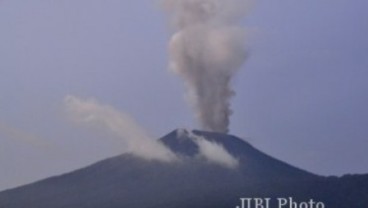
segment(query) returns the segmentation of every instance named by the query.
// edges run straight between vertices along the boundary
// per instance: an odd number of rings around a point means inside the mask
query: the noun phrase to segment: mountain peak
[[[198,144],[195,140],[199,138],[221,146],[225,150],[232,156],[238,160],[240,165],[239,170],[251,174],[258,174],[270,177],[311,177],[316,175],[290,165],[284,162],[274,158],[260,151],[247,142],[235,136],[223,133],[203,131],[201,130],[176,129],[159,140],[173,152],[179,155],[194,157],[200,153]]]
[[[305,200],[316,197],[327,200],[329,207],[341,208],[350,207],[357,207],[368,204],[366,190],[367,176],[340,179],[319,177],[278,160],[263,153],[241,139],[227,134],[218,133],[195,130],[177,129],[158,140],[177,154],[185,155],[185,159],[177,163],[160,163],[136,157],[130,154],[125,154],[105,160],[73,172],[0,193],[0,207],[15,208],[60,208],[64,207],[115,208],[119,207],[142,208],[171,207],[182,208],[191,207],[195,208],[212,207],[235,207],[241,196],[249,196],[265,197],[274,196],[294,196]],[[206,161],[197,156],[199,149],[197,140],[201,139],[221,146],[239,161],[239,166],[235,169],[223,168],[217,165],[211,165]],[[347,195],[354,196],[353,192],[362,197],[342,204],[341,197]],[[349,187],[358,187],[353,190]],[[333,199],[330,194],[335,194]]]
[[[237,137],[223,133],[203,131],[201,130],[192,130],[180,128],[173,131],[160,139],[159,141],[172,150],[173,152],[189,156],[192,156],[198,153],[198,145],[195,140],[201,138],[199,139],[204,139],[210,142],[215,143],[222,146],[230,153],[235,156],[243,153],[249,151],[255,150],[252,145],[245,141]]]

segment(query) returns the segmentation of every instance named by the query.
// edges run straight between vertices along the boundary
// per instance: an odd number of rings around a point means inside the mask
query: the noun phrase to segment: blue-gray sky
[[[104,132],[75,126],[66,119],[63,107],[63,98],[70,94],[88,98],[92,97],[130,114],[156,138],[161,136],[178,127],[196,128],[196,123],[192,117],[192,113],[184,100],[184,87],[181,80],[167,70],[168,55],[167,46],[171,31],[167,26],[166,16],[160,11],[157,1],[79,0],[54,1],[50,0],[1,0],[0,5],[0,190],[27,183],[53,175],[67,172],[124,151],[124,146]],[[366,10],[368,3],[362,0],[300,0],[256,0],[243,24],[248,30],[247,46],[250,56],[233,83],[237,94],[232,103],[234,113],[230,127],[231,133],[243,137],[261,150],[275,157],[302,168],[322,175],[339,175],[347,173],[368,173],[368,158],[366,152],[368,145],[368,81],[368,14]]]

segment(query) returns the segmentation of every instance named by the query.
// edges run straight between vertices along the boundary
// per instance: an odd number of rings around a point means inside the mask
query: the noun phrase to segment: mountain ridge
[[[64,207],[73,208],[96,208],[100,207],[109,208],[127,207],[132,208],[149,208],[168,207],[177,208],[236,207],[240,197],[293,197],[299,200],[307,200],[311,198],[325,202],[328,207],[341,208],[366,208],[368,204],[368,175],[350,175],[342,177],[326,177],[316,175],[290,165],[265,154],[239,138],[234,136],[218,133],[199,131],[186,132],[182,130],[175,130],[158,140],[182,158],[181,162],[168,163],[157,161],[148,161],[130,154],[124,154],[103,160],[81,169],[13,189],[0,192],[0,207],[11,208],[60,208]],[[209,162],[204,158],[198,157],[198,147],[191,136],[190,133],[212,142],[220,144],[231,154],[239,160],[239,167],[234,169],[228,168]]]

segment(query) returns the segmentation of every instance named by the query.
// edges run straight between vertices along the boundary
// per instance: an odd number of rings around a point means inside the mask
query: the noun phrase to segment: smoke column
[[[171,38],[169,46],[170,60],[170,64],[169,68],[184,79],[188,90],[187,95],[188,100],[193,107],[197,118],[203,130],[205,130],[228,133],[229,118],[232,113],[230,106],[230,100],[235,94],[230,84],[232,78],[243,63],[246,56],[244,36],[245,32],[238,24],[246,12],[248,3],[248,0],[163,0],[164,9],[169,13],[175,32]]]

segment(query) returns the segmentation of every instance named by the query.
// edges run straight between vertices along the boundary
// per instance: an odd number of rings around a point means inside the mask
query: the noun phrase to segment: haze
[[[198,126],[184,100],[184,87],[180,79],[168,71],[168,41],[173,31],[167,29],[168,19],[159,8],[158,2],[150,0],[138,1],[67,0],[59,1],[35,0],[31,1],[13,0],[2,0],[0,7],[0,190],[24,184],[79,168],[124,151],[125,145],[108,132],[77,127],[66,118],[63,99],[70,94],[89,99],[93,98],[128,113],[151,133],[153,138],[158,138],[179,127],[194,128]],[[242,137],[264,152],[298,167],[323,175],[339,175],[347,173],[368,173],[368,158],[365,153],[368,146],[368,111],[366,107],[368,102],[368,44],[367,3],[362,0],[351,1],[345,0],[303,0],[299,1],[285,0],[258,0],[242,23],[248,32],[247,45],[249,56],[245,64],[234,79],[233,86],[237,93],[232,102],[233,114],[231,118],[230,133]]]

